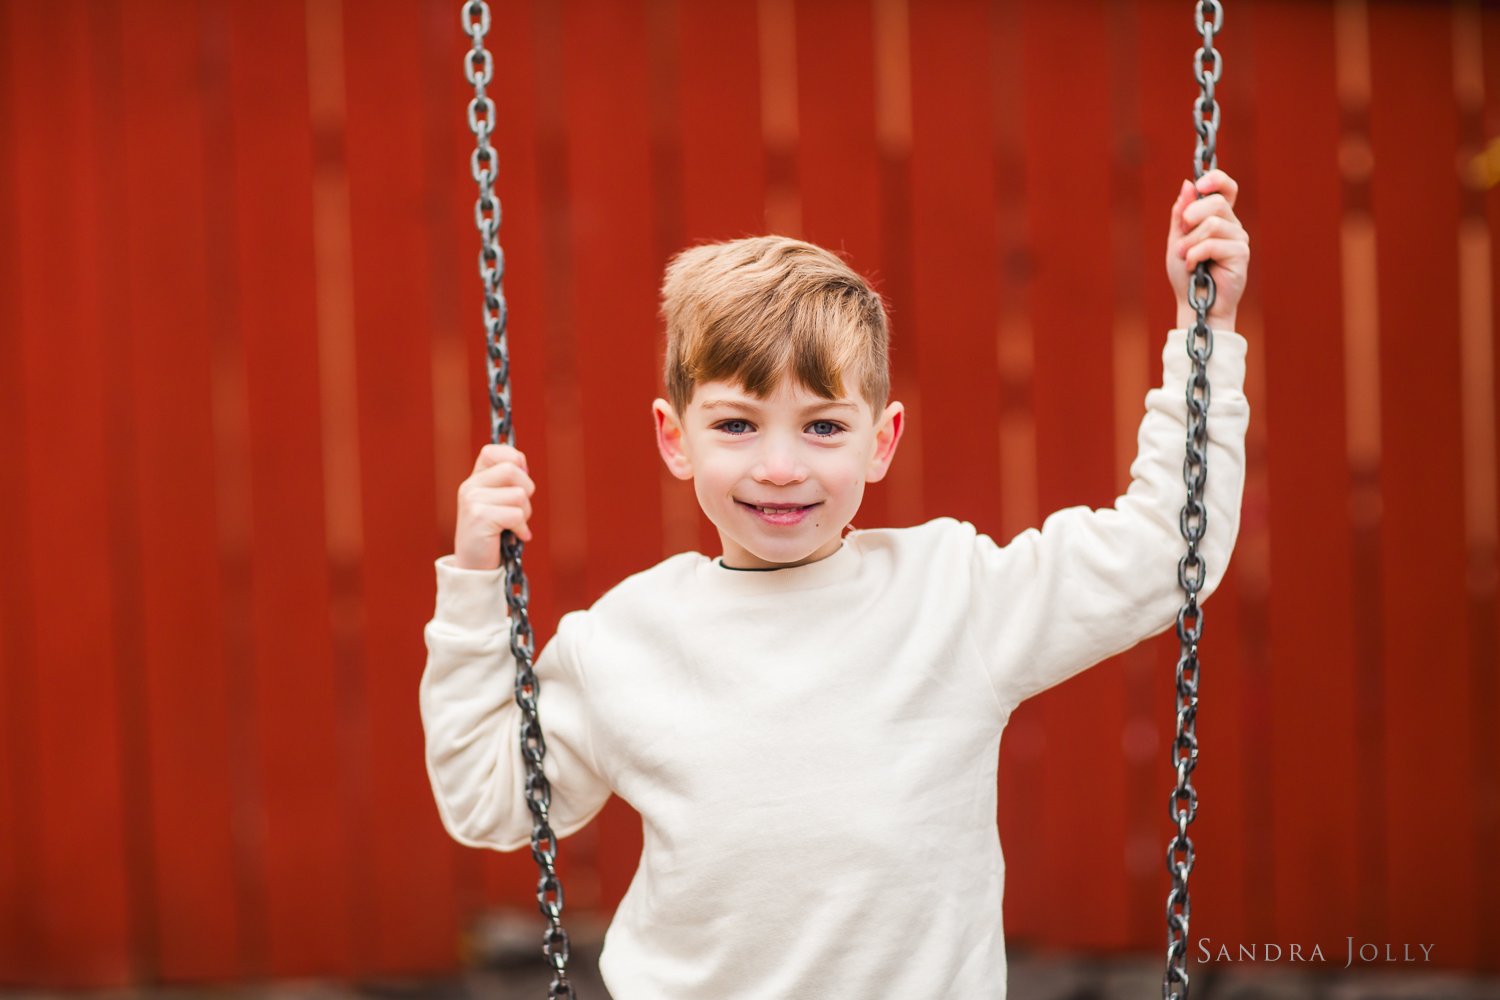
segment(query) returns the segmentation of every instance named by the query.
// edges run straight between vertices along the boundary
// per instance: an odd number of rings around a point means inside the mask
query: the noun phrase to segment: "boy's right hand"
[[[502,530],[509,529],[524,541],[531,541],[532,535],[527,523],[532,513],[530,498],[536,487],[529,476],[525,455],[508,444],[489,444],[482,448],[470,477],[459,486],[457,493],[457,513],[454,543],[455,562],[458,568],[488,570],[497,569],[501,563],[499,540]]]

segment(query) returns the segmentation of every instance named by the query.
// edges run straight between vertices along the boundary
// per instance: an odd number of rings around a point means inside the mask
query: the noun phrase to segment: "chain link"
[[[1208,512],[1203,502],[1207,460],[1207,419],[1211,393],[1206,371],[1214,340],[1206,319],[1217,294],[1206,260],[1196,266],[1187,291],[1197,319],[1186,340],[1193,371],[1186,388],[1187,430],[1183,477],[1188,491],[1178,524],[1188,547],[1178,566],[1178,581],[1186,596],[1176,622],[1181,651],[1176,668],[1176,736],[1172,746],[1172,760],[1177,780],[1169,798],[1169,814],[1177,829],[1169,843],[1166,860],[1173,883],[1166,902],[1167,950],[1162,1000],[1188,1000],[1189,976],[1186,969],[1191,909],[1188,882],[1196,854],[1187,829],[1196,817],[1198,800],[1190,777],[1198,762],[1196,723],[1200,664],[1197,650],[1204,619],[1196,597],[1206,578],[1206,565],[1197,548],[1206,529]],[[1220,114],[1213,90],[1222,73],[1223,55],[1213,48],[1214,37],[1222,26],[1223,10],[1219,0],[1196,2],[1195,23],[1203,44],[1194,54],[1194,76],[1202,91],[1193,106],[1193,120],[1198,139],[1194,156],[1194,180],[1217,166],[1216,145]]]
[[[560,923],[564,905],[563,888],[556,871],[557,838],[549,823],[551,789],[542,767],[547,749],[536,707],[541,687],[533,669],[534,637],[528,615],[529,587],[522,564],[523,542],[509,529],[501,537],[506,603],[511,624],[510,647],[516,663],[515,697],[522,714],[520,745],[526,768],[525,797],[533,818],[531,850],[539,871],[537,894],[539,909],[548,922],[543,938],[543,955],[554,970],[548,993],[549,1000],[575,1000],[576,994],[566,972],[570,939]],[[498,237],[502,209],[494,190],[497,159],[492,143],[496,107],[485,91],[493,76],[493,59],[483,43],[491,23],[491,12],[485,0],[465,0],[461,10],[462,24],[473,45],[465,55],[465,78],[474,86],[474,96],[468,105],[467,120],[477,142],[469,164],[478,192],[475,204],[475,224],[482,242],[477,263],[483,286],[483,319],[486,335],[486,363],[491,410],[491,442],[514,445],[507,331],[507,308],[502,286],[504,260]]]

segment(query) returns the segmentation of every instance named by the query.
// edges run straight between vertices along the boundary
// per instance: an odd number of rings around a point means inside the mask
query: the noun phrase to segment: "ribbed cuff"
[[[434,620],[471,629],[486,629],[501,630],[506,620],[507,611],[504,598],[503,569],[481,570],[460,568],[454,564],[455,555],[449,554],[435,560],[437,592]]]
[[[1213,334],[1213,349],[1207,365],[1207,377],[1212,388],[1233,386],[1242,392],[1249,341],[1236,331],[1214,329]],[[1188,332],[1184,327],[1169,330],[1163,350],[1163,388],[1183,391],[1192,368],[1192,360],[1186,349]]]

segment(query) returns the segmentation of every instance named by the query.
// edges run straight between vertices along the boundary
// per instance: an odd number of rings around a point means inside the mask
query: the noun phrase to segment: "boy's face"
[[[766,400],[756,399],[737,384],[719,381],[698,384],[685,413],[678,415],[668,401],[658,398],[653,404],[659,450],[668,467],[678,479],[692,479],[700,506],[719,531],[725,565],[739,568],[776,568],[812,562],[833,554],[860,505],[866,482],[878,481],[885,476],[903,429],[904,408],[892,401],[878,417],[861,395],[826,400],[795,381],[784,379]]]

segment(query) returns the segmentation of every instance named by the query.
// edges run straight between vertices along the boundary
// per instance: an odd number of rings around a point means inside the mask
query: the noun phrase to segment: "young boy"
[[[640,812],[645,836],[640,865],[606,935],[599,971],[615,1000],[1004,997],[1003,862],[996,825],[997,752],[1004,724],[1019,702],[1169,627],[1179,610],[1187,358],[1183,328],[1168,333],[1162,387],[1148,392],[1130,486],[1112,509],[1064,508],[1003,546],[951,517],[904,529],[848,530],[867,484],[885,476],[903,432],[905,410],[888,395],[886,318],[879,297],[835,255],[799,241],[770,237],[690,248],[671,262],[663,288],[667,398],[653,402],[658,448],[673,476],[692,481],[702,509],[720,532],[721,557],[683,552],[623,581],[587,610],[568,613],[536,662],[555,832],[575,833],[616,793]],[[506,527],[528,541],[533,483],[518,450],[487,445],[460,491],[454,554],[436,560],[437,599],[420,693],[429,774],[444,827],[463,844],[513,850],[530,842],[497,539]],[[1200,601],[1219,585],[1237,533],[1248,409],[1242,390],[1246,341],[1232,329],[1248,266],[1248,238],[1232,211],[1237,185],[1217,170],[1182,188],[1172,210],[1166,265],[1179,302],[1179,328],[1193,324],[1185,288],[1198,259],[1215,261],[1206,534],[1199,546],[1209,570]]]

